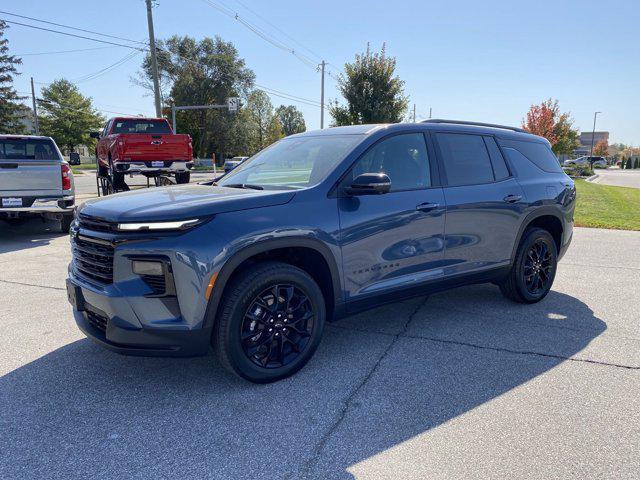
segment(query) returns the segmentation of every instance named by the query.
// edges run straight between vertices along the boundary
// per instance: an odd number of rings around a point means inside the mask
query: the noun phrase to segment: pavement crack
[[[416,307],[408,317],[401,330],[395,334],[382,334],[392,337],[391,340],[373,365],[361,380],[349,394],[345,400],[336,419],[329,429],[323,434],[314,450],[313,454],[304,464],[301,471],[300,478],[307,478],[318,462],[328,442],[341,425],[350,409],[353,401],[359,393],[366,385],[379,368],[382,362],[387,356],[393,347],[400,338],[405,336],[410,324],[415,316],[426,303],[429,297],[425,297]],[[377,332],[366,332],[369,333],[379,333]]]
[[[11,284],[16,285],[29,286],[39,288],[51,289],[56,290],[65,290],[65,288],[60,287],[56,287],[41,285],[34,284],[22,282],[18,282],[5,280],[0,280],[1,283]]]
[[[634,370],[640,370],[640,366],[633,366],[587,359],[579,358],[547,353],[532,351],[508,349],[507,348],[482,345],[454,340],[443,339],[431,337],[411,335],[402,335],[406,338],[420,339],[445,344],[451,344],[473,348],[520,355],[535,356],[578,362],[594,364],[604,366]]]

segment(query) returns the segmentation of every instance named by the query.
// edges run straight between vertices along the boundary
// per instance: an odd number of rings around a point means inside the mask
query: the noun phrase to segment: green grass
[[[579,179],[575,181],[577,192],[577,203],[575,213],[575,226],[630,230],[640,230],[640,189],[602,185],[588,182]]]

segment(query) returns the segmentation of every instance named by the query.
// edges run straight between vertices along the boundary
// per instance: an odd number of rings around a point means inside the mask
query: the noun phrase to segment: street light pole
[[[596,118],[598,114],[602,113],[603,112],[596,111],[594,114],[593,128],[592,133],[592,139],[591,144],[590,157],[594,156],[593,155],[594,141],[595,134]],[[591,158],[590,160],[590,164],[592,162]]]
[[[148,22],[149,44],[151,56],[154,91],[155,105],[156,115],[159,119],[162,115],[158,74],[157,60],[154,31],[151,0],[146,0],[147,16]]]

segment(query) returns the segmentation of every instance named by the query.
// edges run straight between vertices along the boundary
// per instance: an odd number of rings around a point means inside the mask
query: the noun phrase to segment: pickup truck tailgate
[[[0,197],[16,196],[27,197],[34,197],[54,195],[62,195],[62,182],[60,161],[51,160],[37,160],[23,159],[19,160],[11,159],[0,159]]]
[[[123,143],[122,148],[122,160],[126,161],[131,160],[191,160],[189,149],[189,139],[187,135],[160,134],[120,134],[120,139]]]

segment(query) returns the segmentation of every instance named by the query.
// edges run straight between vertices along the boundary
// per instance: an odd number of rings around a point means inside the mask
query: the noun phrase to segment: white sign
[[[228,110],[231,112],[236,112],[239,108],[240,104],[240,100],[239,97],[228,97],[227,102]]]
[[[10,198],[2,198],[2,207],[22,207],[22,198],[14,198],[8,197]]]

